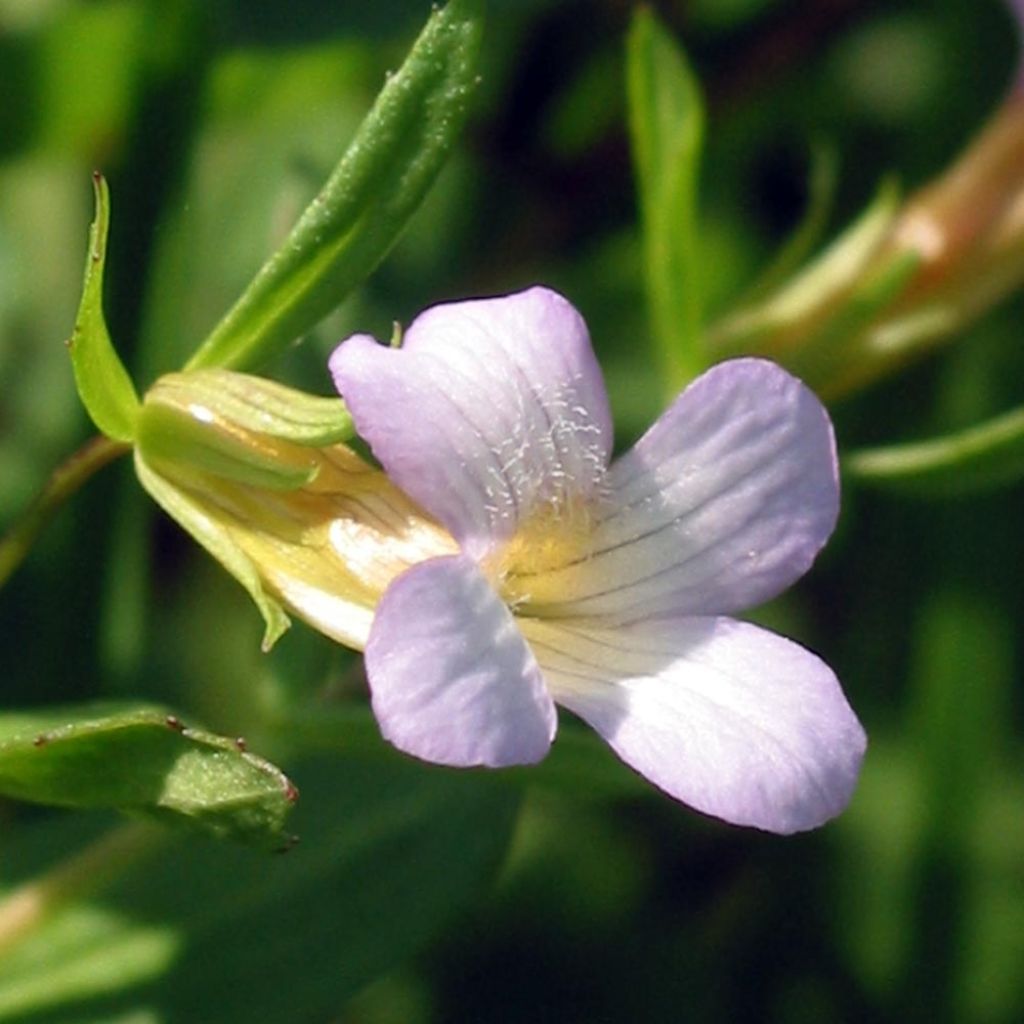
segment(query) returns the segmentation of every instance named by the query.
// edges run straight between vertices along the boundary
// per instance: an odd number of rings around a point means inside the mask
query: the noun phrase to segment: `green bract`
[[[110,211],[108,187],[101,175],[94,174],[96,212],[90,233],[81,301],[69,347],[77,388],[82,401],[95,425],[106,435],[117,441],[130,442],[134,439],[135,416],[139,405],[137,394],[128,373],[114,350],[105,321],[102,303],[102,294]]]

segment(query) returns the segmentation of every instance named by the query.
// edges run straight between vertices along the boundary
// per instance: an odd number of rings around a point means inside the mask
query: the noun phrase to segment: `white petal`
[[[385,737],[402,750],[424,760],[455,766],[485,765],[494,767],[535,762],[545,757],[556,729],[556,712],[534,658],[511,615],[471,560],[461,555],[430,560],[411,569],[392,583],[377,609],[365,655],[373,709]]]
[[[559,569],[516,580],[515,588],[529,613],[609,617],[618,621],[657,615],[722,614],[744,610],[776,595],[805,573],[834,527],[838,512],[838,475],[832,427],[823,406],[804,385],[774,364],[754,358],[721,363],[692,383],[631,451],[610,468],[608,498],[598,509],[588,553]]]
[[[752,625],[725,618],[694,618],[644,623],[618,629],[531,620],[521,623],[556,701],[582,717],[605,738],[622,759],[669,794],[703,812],[736,823],[784,834],[814,828],[844,809],[855,787],[866,739],[831,670],[822,661],[794,643]]]
[[[566,300],[548,289],[534,288],[516,295],[433,306],[411,324],[401,349],[385,348],[363,334],[344,341],[331,358],[331,372],[358,428],[391,478],[409,495],[447,527],[470,555],[480,558],[514,533],[538,509],[592,493],[603,479],[611,444],[610,415],[603,383],[582,318]]]

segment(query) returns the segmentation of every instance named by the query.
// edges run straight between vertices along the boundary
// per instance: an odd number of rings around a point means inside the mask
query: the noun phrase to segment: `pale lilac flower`
[[[609,465],[612,428],[606,392],[582,318],[564,298],[544,288],[504,297],[436,306],[415,319],[398,350],[357,334],[334,352],[330,369],[360,431],[392,480],[454,535],[460,551],[419,562],[393,580],[376,609],[365,652],[374,712],[387,739],[409,754],[441,764],[502,766],[536,762],[544,757],[556,733],[556,701],[588,722],[626,762],[674,798],[728,821],[783,833],[816,827],[841,811],[851,797],[865,746],[865,736],[830,669],[810,652],[761,628],[726,617],[776,596],[805,572],[834,527],[838,509],[837,463],[831,425],[822,405],[801,383],[770,362],[747,358],[719,364],[690,385],[631,451]]]

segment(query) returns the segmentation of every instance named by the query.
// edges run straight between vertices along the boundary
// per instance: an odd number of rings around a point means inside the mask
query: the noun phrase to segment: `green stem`
[[[28,508],[0,540],[0,587],[2,587],[28,554],[36,538],[59,507],[99,470],[112,461],[130,450],[130,446],[103,436],[97,436],[88,441],[54,470],[43,489]]]
[[[124,869],[155,850],[170,832],[152,824],[133,823],[118,827],[41,876],[14,889],[0,904],[0,957],[5,954],[44,923],[54,913],[72,900],[96,891],[117,878]]]

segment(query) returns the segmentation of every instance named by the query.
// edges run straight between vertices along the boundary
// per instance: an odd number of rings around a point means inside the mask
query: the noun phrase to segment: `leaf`
[[[807,259],[822,238],[834,200],[838,178],[838,157],[834,147],[819,144],[812,147],[808,190],[809,194],[807,206],[801,219],[747,294],[741,300],[741,305],[749,305],[763,298],[785,282]]]
[[[443,9],[433,13],[401,69],[391,76],[329,180],[301,217],[281,248],[270,258],[247,289],[189,361],[187,368],[251,368],[280,352],[332,310],[386,255],[434,180],[464,122],[470,96],[476,84],[476,60],[482,24],[481,0],[453,0]]]
[[[133,440],[139,400],[131,379],[113,347],[103,312],[103,284],[109,223],[109,194],[106,182],[97,172],[93,177],[96,202],[96,213],[90,231],[81,302],[69,346],[78,393],[89,415],[98,429],[114,440],[129,443]]]
[[[642,219],[646,283],[654,338],[665,379],[666,394],[674,394],[703,368],[706,362],[700,346],[701,296],[697,215],[697,188],[704,127],[703,103],[695,77],[676,42],[647,7],[635,13],[627,41],[627,88],[631,137]]]
[[[851,290],[864,287],[862,280],[888,234],[899,208],[900,192],[893,179],[885,179],[868,205],[851,225],[787,283],[763,301],[742,309],[711,326],[710,342],[723,356],[751,353],[759,353],[778,358],[793,348],[806,344],[806,333],[819,330],[822,322],[834,317]]]
[[[843,470],[856,482],[924,495],[954,496],[1013,483],[1024,477],[1024,408],[1018,408],[982,424],[957,433],[922,442],[868,449],[852,453],[843,459]]]
[[[255,845],[278,848],[284,844],[283,825],[298,794],[286,776],[268,762],[244,750],[236,741],[184,725],[161,708],[100,705],[0,715],[0,793],[19,799],[71,808],[107,808]]]
[[[344,1001],[373,978],[402,961],[429,939],[493,879],[510,841],[519,802],[514,791],[478,774],[428,769],[398,759],[360,766],[334,756],[301,761],[293,767],[304,794],[295,816],[303,841],[286,855],[271,859],[222,844],[177,843],[122,876],[105,894],[66,909],[0,960],[0,1021],[45,1022],[138,1020],[153,1024],[193,1024],[199,1022],[259,1024],[336,1019]],[[82,842],[60,821],[5,844],[4,881],[18,882],[38,870],[38,858],[75,850]]]

